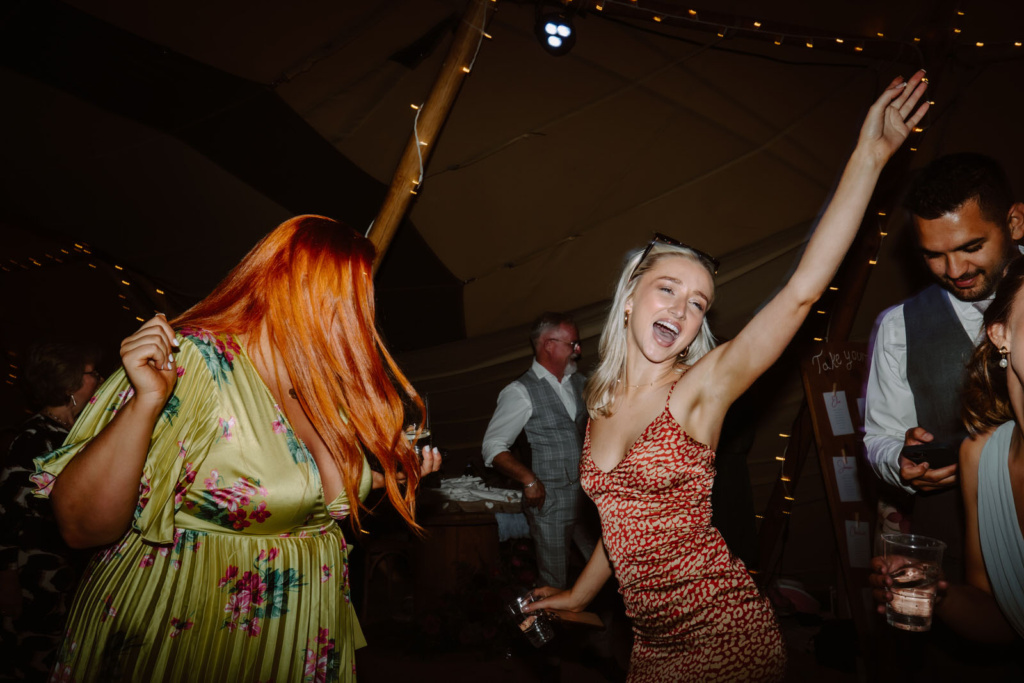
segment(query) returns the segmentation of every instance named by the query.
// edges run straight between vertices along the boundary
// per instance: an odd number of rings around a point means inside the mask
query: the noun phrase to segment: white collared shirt
[[[482,445],[482,454],[485,466],[491,467],[494,459],[499,453],[508,451],[532,415],[533,406],[526,387],[518,381],[513,381],[502,390],[498,397],[496,409],[486,430]],[[577,408],[576,398],[570,380],[576,369],[575,364],[570,362],[566,368],[561,381],[534,359],[531,369],[535,376],[548,382],[555,391],[570,416],[575,416]]]
[[[916,489],[906,485],[900,477],[899,456],[904,444],[907,430],[919,426],[914,399],[907,377],[907,344],[903,303],[883,311],[877,320],[873,346],[870,351],[871,363],[865,398],[864,442],[867,459],[879,478],[910,493],[915,493]],[[965,331],[976,346],[981,341],[983,314],[972,302],[965,302],[944,291]]]

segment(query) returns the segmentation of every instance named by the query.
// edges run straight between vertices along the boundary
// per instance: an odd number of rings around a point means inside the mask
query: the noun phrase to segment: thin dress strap
[[[674,390],[678,383],[686,373],[685,370],[672,384],[668,393],[666,400],[665,408],[668,409],[669,404]]]

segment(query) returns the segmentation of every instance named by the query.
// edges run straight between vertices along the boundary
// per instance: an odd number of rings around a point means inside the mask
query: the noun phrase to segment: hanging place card
[[[863,500],[858,474],[856,459],[847,457],[844,450],[842,456],[833,458],[837,490],[841,502],[857,502]]]
[[[833,390],[823,393],[827,413],[832,431],[834,436],[840,436],[854,433],[854,427],[846,397],[846,392]]]

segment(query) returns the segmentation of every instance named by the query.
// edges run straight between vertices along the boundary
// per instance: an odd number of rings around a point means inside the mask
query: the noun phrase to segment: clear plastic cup
[[[523,608],[535,600],[531,591],[527,591],[506,605],[506,610],[515,625],[525,636],[530,643],[538,648],[550,642],[554,638],[553,620],[550,614],[542,610],[527,613],[523,613]]]

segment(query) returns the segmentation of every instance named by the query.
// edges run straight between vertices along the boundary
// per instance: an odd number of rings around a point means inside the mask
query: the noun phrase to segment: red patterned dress
[[[590,432],[588,426],[581,463],[581,483],[600,511],[604,544],[618,582],[635,635],[628,683],[699,681],[777,681],[783,677],[786,651],[770,603],[758,590],[740,560],[731,554],[719,532],[711,524],[710,492],[714,474],[715,451],[686,434],[666,406],[632,446],[622,461],[608,473],[599,469],[590,457]]]

